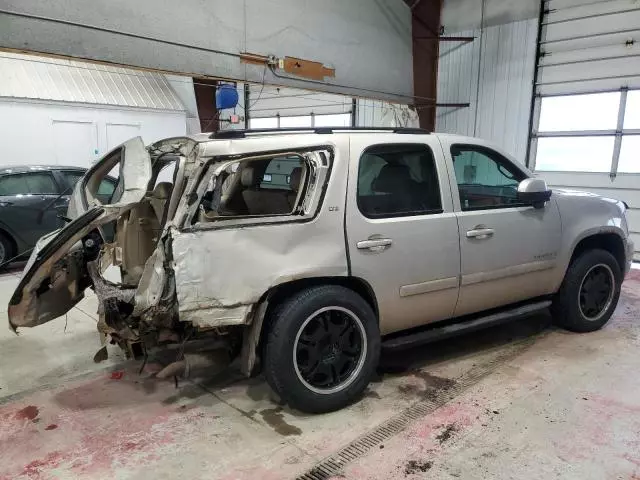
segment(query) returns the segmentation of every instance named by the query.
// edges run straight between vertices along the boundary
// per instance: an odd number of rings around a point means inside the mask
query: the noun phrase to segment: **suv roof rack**
[[[208,138],[215,139],[225,139],[246,138],[246,134],[262,134],[266,133],[271,134],[302,133],[306,132],[320,134],[331,134],[337,132],[347,132],[351,131],[372,132],[378,131],[402,134],[429,134],[430,132],[424,129],[407,127],[305,127],[293,127],[291,128],[284,128],[270,129],[266,128],[260,129],[246,129],[226,130],[212,133]]]

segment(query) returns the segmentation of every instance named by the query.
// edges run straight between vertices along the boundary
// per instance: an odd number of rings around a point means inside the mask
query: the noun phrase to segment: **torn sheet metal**
[[[335,224],[319,217],[309,222],[274,224],[266,226],[247,226],[235,229],[213,229],[178,233],[173,240],[173,254],[180,321],[190,321],[199,326],[216,326],[249,323],[249,314],[253,305],[272,287],[293,280],[323,276],[343,276],[348,274],[343,231],[335,228]]]
[[[83,265],[83,256],[80,240],[104,220],[111,218],[101,209],[96,208],[89,211],[63,228],[41,240],[29,259],[20,282],[10,300],[8,310],[9,324],[14,331],[19,327],[31,327],[45,323],[66,313],[83,298],[85,285],[81,285]]]
[[[139,316],[147,310],[158,305],[163,293],[167,279],[167,275],[165,269],[165,261],[164,246],[161,241],[158,246],[147,260],[144,267],[143,273],[135,293],[135,304],[133,314],[135,316]]]
[[[332,208],[320,209],[321,200],[329,175],[328,155],[316,151],[303,154],[312,173],[302,211],[296,214],[280,217],[276,223],[273,218],[249,217],[198,223],[173,234],[172,250],[179,318],[201,327],[209,327],[250,323],[255,305],[271,288],[284,283],[300,279],[349,275],[343,229],[335,228],[342,220],[342,204]],[[339,176],[332,181],[326,192],[327,199],[334,195],[343,201],[347,178]],[[188,214],[187,225],[193,215],[193,211]],[[204,193],[202,187],[198,192],[198,197]],[[200,186],[207,181],[206,176]]]

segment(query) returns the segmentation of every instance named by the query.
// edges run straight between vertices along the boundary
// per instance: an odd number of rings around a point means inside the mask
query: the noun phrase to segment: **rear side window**
[[[0,194],[4,196],[26,194],[57,194],[58,190],[57,186],[51,174],[46,172],[35,172],[31,173],[19,174],[10,175],[0,178]]]
[[[421,144],[385,144],[371,147],[364,151],[359,161],[357,195],[357,203],[360,210],[366,217],[375,218],[442,213],[442,204],[434,156],[430,148]]]

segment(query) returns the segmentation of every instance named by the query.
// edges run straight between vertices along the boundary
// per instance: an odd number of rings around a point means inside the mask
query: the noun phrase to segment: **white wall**
[[[479,29],[456,33],[455,36],[471,36],[476,38],[471,43],[441,42],[438,75],[438,103],[471,103],[469,108],[438,108],[436,118],[436,131],[475,136],[494,142],[523,162],[526,158],[535,60],[537,29],[538,19],[531,19],[485,28],[482,33]]]
[[[163,138],[185,134],[185,112],[159,111],[89,106],[71,104],[41,103],[0,98],[0,142],[3,146],[3,154],[0,160],[0,165],[33,164],[47,164],[74,165],[87,167],[113,147],[133,136],[140,135],[147,144]]]
[[[194,87],[194,81],[191,77],[174,75],[164,75],[164,76],[186,110],[186,133],[201,133],[200,125]]]

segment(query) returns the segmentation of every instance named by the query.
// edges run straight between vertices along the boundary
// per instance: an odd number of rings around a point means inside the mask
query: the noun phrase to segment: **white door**
[[[61,120],[53,119],[52,122],[56,163],[63,166],[76,166],[84,168],[89,168],[97,158],[98,152],[97,127],[94,122],[86,121],[81,121]]]
[[[387,138],[376,145],[371,146],[370,136],[359,137],[355,135],[351,137],[349,182],[346,222],[348,249],[352,275],[364,279],[373,289],[379,306],[380,328],[383,334],[450,317],[453,313],[458,295],[459,255],[457,220],[454,213],[446,166],[437,138],[426,136]]]
[[[460,293],[455,315],[459,316],[509,304],[550,293],[555,283],[551,281],[561,243],[561,223],[558,209],[553,199],[540,209],[519,202],[517,191],[518,183],[528,176],[506,158],[491,149],[474,145],[450,145],[445,143],[445,151],[451,158],[457,191],[454,195],[459,226],[461,261],[461,280]]]
[[[107,150],[110,150],[134,137],[141,136],[141,125],[137,123],[128,124],[114,123],[106,123],[106,130]]]

